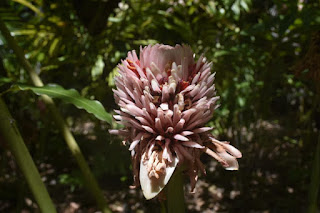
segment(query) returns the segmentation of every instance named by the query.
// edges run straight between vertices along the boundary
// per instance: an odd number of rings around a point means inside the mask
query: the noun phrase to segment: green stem
[[[41,212],[56,213],[54,205],[42,181],[39,173],[33,161],[14,121],[4,101],[0,98],[0,132],[9,146],[11,151],[13,154],[28,183],[29,186],[40,208]]]
[[[166,206],[165,202],[163,201],[161,201],[160,204],[161,209],[160,210],[161,213],[167,213]]]
[[[56,124],[62,133],[65,140],[72,154],[76,160],[83,174],[87,187],[96,200],[98,206],[103,213],[107,213],[111,212],[107,205],[102,192],[86,161],[79,147],[67,125],[54,103],[54,102],[49,96],[45,95],[40,95],[50,110]],[[0,18],[0,30],[11,48],[12,48],[18,59],[21,64],[24,68],[29,74],[32,81],[34,85],[39,87],[43,86],[43,82],[34,70],[29,62],[25,57],[22,49],[19,47],[2,20]]]
[[[177,170],[178,171],[175,171],[171,178],[166,187],[167,207],[167,212],[170,213],[184,213],[185,211],[184,189],[183,176],[181,171]]]
[[[309,188],[309,202],[308,213],[317,213],[318,211],[318,201],[317,203],[319,190],[320,182],[320,133],[319,136],[316,148],[315,153],[313,164],[313,167],[311,177],[311,182]]]

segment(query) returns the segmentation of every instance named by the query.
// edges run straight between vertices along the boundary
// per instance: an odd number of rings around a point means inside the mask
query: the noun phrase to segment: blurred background
[[[117,107],[114,102],[112,91],[117,64],[126,57],[128,51],[145,45],[159,43],[172,45],[179,44],[189,44],[198,57],[202,52],[213,65],[213,71],[217,73],[215,82],[221,105],[208,125],[215,127],[213,134],[221,140],[228,140],[243,153],[243,158],[239,160],[240,170],[236,172],[225,171],[217,162],[204,154],[201,159],[206,165],[207,175],[200,175],[195,194],[190,194],[187,183],[185,192],[188,212],[234,212],[241,213],[306,212],[308,204],[308,193],[320,124],[320,6],[318,0],[286,0],[282,1],[262,0],[178,0],[123,1],[97,0],[46,1],[42,0],[1,0],[0,5],[0,16],[45,84],[56,83],[67,89],[75,88],[83,97],[99,100],[110,114]],[[56,126],[45,104],[33,92],[7,93],[3,96],[14,118],[53,201],[59,212],[98,212],[94,200],[85,188],[81,173]],[[103,192],[111,209],[115,212],[147,212],[157,201],[145,201],[140,189],[131,189],[132,181],[130,153],[118,137],[109,135],[108,129],[116,126],[99,120],[85,111],[56,99],[57,106],[69,125]],[[39,212],[37,205],[12,154],[0,135],[0,212]],[[29,77],[0,33],[0,77],[2,81],[0,92],[7,90],[14,83],[31,84]]]

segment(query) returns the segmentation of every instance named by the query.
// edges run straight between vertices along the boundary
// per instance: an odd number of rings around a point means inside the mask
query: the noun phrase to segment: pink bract
[[[214,83],[215,73],[211,74],[211,63],[207,62],[202,55],[196,62],[190,46],[178,45],[174,47],[166,45],[157,44],[140,48],[140,54],[139,58],[134,50],[128,53],[127,58],[118,65],[119,75],[114,79],[117,89],[113,90],[116,103],[120,106],[120,110],[116,110],[115,120],[125,127],[121,130],[110,130],[111,133],[123,136],[131,151],[135,184],[140,185],[146,198],[150,199],[156,196],[168,182],[176,167],[185,164],[186,172],[190,177],[192,191],[195,186],[199,171],[205,172],[204,167],[200,160],[200,155],[204,152],[215,158],[228,170],[238,170],[238,164],[236,158],[241,158],[241,152],[226,142],[221,142],[214,138],[210,132],[213,128],[204,126],[212,117],[214,111],[217,107],[216,103],[219,98],[216,94]]]

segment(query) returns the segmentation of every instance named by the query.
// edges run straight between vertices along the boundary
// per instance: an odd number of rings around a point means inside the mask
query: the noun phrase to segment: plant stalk
[[[48,107],[57,126],[61,131],[66,142],[72,154],[76,160],[81,170],[85,180],[87,187],[95,199],[99,208],[103,213],[107,213],[111,212],[107,205],[103,194],[84,157],[73,135],[69,129],[66,123],[55,105],[54,101],[49,96],[45,95],[40,95]],[[29,62],[25,57],[22,49],[18,45],[15,40],[11,35],[9,31],[4,23],[0,17],[0,30],[8,43],[9,47],[12,48],[22,66],[29,74],[32,81],[34,85],[40,87],[44,85],[42,81]]]
[[[167,208],[167,212],[170,213],[184,213],[185,211],[184,189],[184,185],[183,176],[181,170],[176,170],[170,179],[166,187]]]
[[[308,213],[317,213],[318,211],[318,198],[320,182],[320,133],[319,136],[315,152],[314,158],[312,171],[311,176],[311,182],[309,188],[309,200]]]
[[[23,140],[13,118],[12,117],[4,101],[0,98],[0,132],[9,146],[11,151],[15,158],[17,163],[22,171],[25,177],[34,197],[37,202],[41,212],[56,213],[56,210],[43,182],[42,181],[39,173]]]

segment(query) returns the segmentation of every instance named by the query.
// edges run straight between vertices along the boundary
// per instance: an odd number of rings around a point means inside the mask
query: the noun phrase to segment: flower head
[[[226,142],[220,142],[210,134],[211,127],[204,126],[212,117],[214,111],[217,107],[216,102],[220,98],[216,96],[215,87],[213,83],[216,74],[211,74],[211,63],[206,62],[205,58],[201,56],[196,63],[190,46],[180,45],[172,46],[156,44],[141,48],[139,58],[134,50],[128,53],[127,58],[118,66],[120,75],[115,78],[116,90],[113,90],[116,103],[120,106],[120,110],[116,110],[115,120],[125,127],[121,130],[111,130],[110,133],[117,134],[124,137],[132,156],[134,177],[136,185],[141,185],[144,194],[147,199],[151,199],[159,193],[168,182],[177,165],[185,165],[186,171],[190,177],[191,185],[193,191],[200,170],[205,173],[204,167],[200,160],[201,153],[205,152],[220,162],[226,169],[233,170],[239,169],[236,158],[241,158],[241,152]]]

